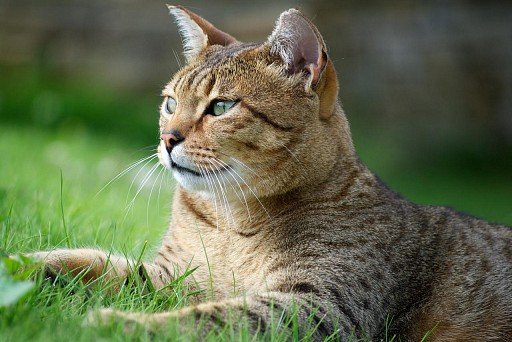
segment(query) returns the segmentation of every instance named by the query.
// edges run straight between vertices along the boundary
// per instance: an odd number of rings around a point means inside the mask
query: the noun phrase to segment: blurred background
[[[299,7],[311,18],[323,34],[340,78],[342,103],[351,123],[356,146],[363,160],[390,186],[415,202],[448,205],[493,221],[512,224],[512,2],[508,1],[266,1],[185,1],[181,3],[243,41],[265,41],[279,13],[291,7]],[[118,201],[115,192],[131,198],[136,191],[127,189],[135,178],[134,190],[143,183],[136,171],[127,175],[120,188],[111,187],[98,199],[94,194],[133,161],[151,154],[145,148],[157,142],[157,111],[160,90],[178,68],[178,60],[183,60],[178,32],[162,1],[102,0],[75,1],[71,0],[2,0],[0,4],[0,197],[4,214],[16,203],[19,212],[28,215],[59,201],[60,171],[63,175],[64,193],[90,202],[87,210],[72,201],[66,212],[77,227],[92,207],[102,207],[98,215],[111,216]],[[165,229],[168,207],[154,214],[151,199],[144,196],[130,225],[159,226],[158,231]],[[141,187],[143,193],[159,189],[164,207],[168,205],[172,185],[160,179]],[[109,225],[120,224],[118,218]]]

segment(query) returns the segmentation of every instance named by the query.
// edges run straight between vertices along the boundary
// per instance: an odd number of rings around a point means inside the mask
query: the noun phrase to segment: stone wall
[[[278,14],[289,7],[300,7],[317,24],[324,35],[341,79],[341,97],[352,122],[366,122],[357,126],[371,134],[387,134],[391,137],[400,137],[402,143],[417,139],[430,144],[450,144],[452,140],[465,141],[484,139],[500,145],[512,145],[512,2],[440,1],[391,2],[325,1],[305,1],[300,2],[250,1],[180,1],[185,5],[242,40],[263,41],[270,32]],[[177,68],[181,47],[177,31],[162,1],[48,0],[44,1],[0,0],[0,66],[20,66],[37,65],[69,77],[92,77],[120,89],[157,91]]]

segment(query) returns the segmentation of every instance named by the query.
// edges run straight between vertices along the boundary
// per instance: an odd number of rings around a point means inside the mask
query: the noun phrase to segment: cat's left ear
[[[186,58],[187,62],[189,62],[199,55],[202,50],[211,45],[219,45],[226,46],[238,42],[235,38],[228,34],[218,29],[205,19],[181,6],[174,6],[168,5],[170,13],[175,19],[183,42],[184,54]]]
[[[291,9],[282,13],[276,22],[275,27],[268,39],[271,48],[270,53],[280,57],[287,67],[288,72],[291,74],[308,71],[310,75],[310,86],[314,88],[318,83],[327,64],[327,50],[324,42],[317,28],[299,11],[295,9]]]

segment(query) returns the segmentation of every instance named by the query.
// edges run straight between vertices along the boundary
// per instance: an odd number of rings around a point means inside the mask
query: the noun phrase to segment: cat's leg
[[[178,322],[178,328],[186,332],[187,325],[179,323],[187,323],[191,320],[202,323],[194,326],[201,327],[201,331],[193,331],[204,337],[210,330],[231,324],[235,328],[245,320],[251,333],[269,331],[272,326],[276,327],[280,324],[279,329],[292,328],[286,326],[287,320],[296,318],[299,328],[304,333],[314,329],[313,339],[318,340],[334,334],[343,335],[343,329],[339,330],[333,323],[333,316],[309,298],[300,297],[295,294],[278,292],[269,292],[264,294],[233,298],[221,301],[204,303],[169,312],[151,313],[125,312],[108,308],[89,313],[85,324],[94,325],[107,325],[123,320],[126,329],[130,330],[134,325],[138,325],[152,332],[166,331],[173,322]]]
[[[58,249],[50,251],[36,252],[26,255],[44,263],[44,271],[47,276],[53,277],[58,274],[67,274],[73,277],[80,276],[85,283],[90,283],[99,280],[107,282],[112,285],[111,289],[116,290],[126,279],[131,274],[135,272],[143,278],[148,277],[153,287],[157,289],[165,287],[171,280],[167,272],[162,272],[161,267],[152,263],[143,262],[137,265],[134,261],[121,256],[107,253],[101,250],[84,248],[82,249]]]

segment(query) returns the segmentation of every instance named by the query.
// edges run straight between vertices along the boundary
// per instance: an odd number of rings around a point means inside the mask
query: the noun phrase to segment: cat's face
[[[194,55],[189,57],[189,63],[175,74],[162,93],[164,99],[160,109],[160,130],[162,137],[158,149],[159,161],[172,172],[179,184],[187,190],[199,192],[207,196],[244,196],[250,194],[262,196],[286,190],[304,176],[315,158],[321,168],[324,158],[318,156],[319,139],[314,139],[322,132],[322,121],[319,115],[321,102],[318,93],[311,86],[314,71],[293,73],[280,57],[272,53],[272,45],[267,43],[259,45],[233,42],[226,46],[216,44],[203,46]],[[191,12],[182,12],[190,18]]]

